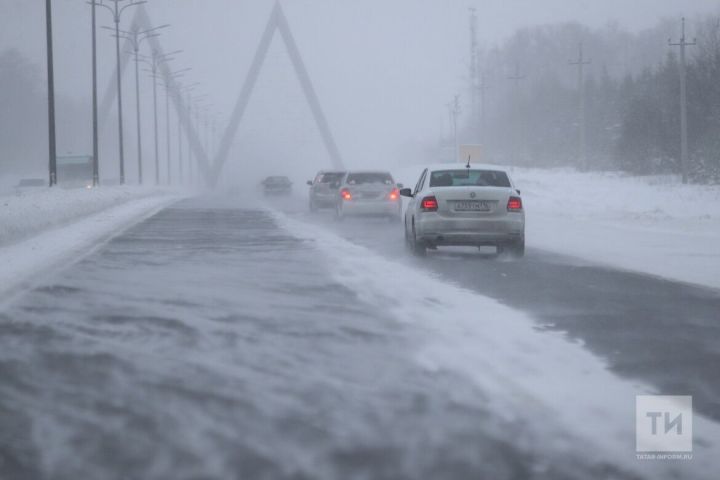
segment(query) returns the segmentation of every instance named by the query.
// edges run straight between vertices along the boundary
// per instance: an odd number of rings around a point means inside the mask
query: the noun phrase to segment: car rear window
[[[344,174],[345,173],[323,173],[319,179],[319,183],[326,183],[339,182]]]
[[[377,172],[379,173],[351,173],[348,175],[347,182],[349,185],[372,184],[381,184],[390,185],[394,183],[391,175],[388,173]]]
[[[505,187],[511,187],[510,181],[506,173],[502,171],[469,169],[471,170],[447,170],[435,171],[431,173],[430,182],[430,187],[476,186]]]

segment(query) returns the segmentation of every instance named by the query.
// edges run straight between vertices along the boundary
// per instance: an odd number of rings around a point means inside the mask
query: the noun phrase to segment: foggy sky
[[[635,30],[650,27],[663,17],[690,16],[718,9],[716,0],[461,0],[288,0],[282,3],[326,114],[348,164],[378,165],[396,161],[399,154],[408,155],[414,145],[434,140],[448,129],[445,105],[455,93],[465,94],[468,57],[468,6],[478,7],[480,42],[486,45],[501,41],[521,26],[575,20],[596,28],[612,21]],[[208,94],[207,102],[218,115],[220,130],[233,107],[274,0],[148,0],[147,9],[155,24],[171,23],[172,27],[163,31],[161,42],[166,50],[184,49],[173,64],[174,68],[193,67],[184,82],[202,82],[199,93]],[[238,135],[233,155],[258,157],[268,171],[282,167],[290,158],[313,168],[330,165],[282,44],[277,35],[259,84]],[[57,94],[88,102],[90,85],[89,6],[82,0],[54,0]],[[2,0],[0,7],[0,49],[18,48],[36,63],[44,76],[44,1]],[[103,30],[99,31],[100,84],[103,91],[109,83],[114,60],[113,39]],[[128,73],[125,88],[130,113],[134,94]],[[59,138],[60,151],[88,149],[88,145],[64,145]],[[111,25],[110,12],[98,11],[100,25]],[[144,83],[143,108],[149,105],[149,85]],[[87,119],[66,118],[58,111],[59,121],[87,121]],[[133,117],[128,114],[127,129],[133,128]],[[126,27],[131,17],[130,13],[123,18]]]

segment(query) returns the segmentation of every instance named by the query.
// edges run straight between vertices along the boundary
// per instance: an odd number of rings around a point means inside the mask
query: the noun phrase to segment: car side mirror
[[[521,191],[518,189],[516,189],[517,194],[520,195],[521,195]]]
[[[402,183],[397,183],[396,185],[398,189],[402,189],[404,188]]]
[[[308,186],[312,186],[313,184],[314,183],[310,180],[309,179],[306,183]]]
[[[399,192],[401,196],[413,198],[412,192],[413,191],[409,188],[401,188]]]

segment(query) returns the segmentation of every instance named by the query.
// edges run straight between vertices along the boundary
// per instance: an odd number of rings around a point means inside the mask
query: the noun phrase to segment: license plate
[[[361,192],[359,196],[360,198],[367,199],[374,199],[378,198],[382,196],[382,194],[365,192]]]
[[[480,212],[490,211],[490,206],[489,202],[485,201],[456,201],[455,204],[455,211],[482,211]]]

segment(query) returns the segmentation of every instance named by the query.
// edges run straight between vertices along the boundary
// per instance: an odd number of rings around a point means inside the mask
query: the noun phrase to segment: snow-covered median
[[[522,192],[526,213],[527,247],[546,250],[618,268],[720,289],[720,186],[682,185],[676,177],[665,176],[635,177],[614,173],[583,173],[568,169],[536,169],[512,168],[511,172],[516,185]],[[403,168],[398,179],[408,186],[414,185],[423,167]]]
[[[178,193],[133,187],[106,187],[92,190],[76,190],[48,189],[27,195],[2,197],[0,203],[0,301],[30,286],[35,278],[52,267],[75,261],[89,252],[102,241],[182,197]]]

